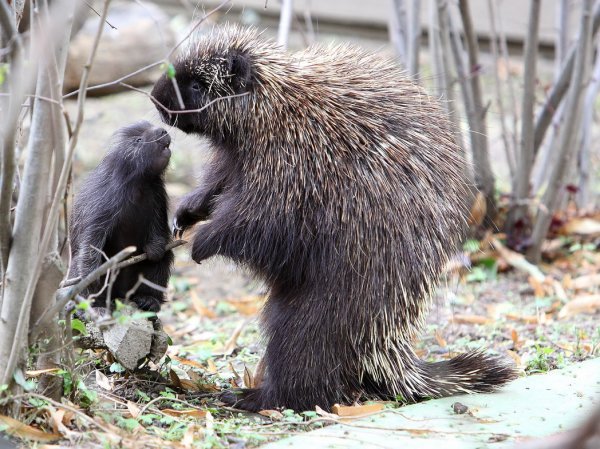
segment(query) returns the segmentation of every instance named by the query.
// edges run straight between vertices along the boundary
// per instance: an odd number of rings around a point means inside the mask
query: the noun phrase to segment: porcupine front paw
[[[247,389],[234,389],[223,392],[220,396],[220,400],[226,404],[234,408],[253,412],[257,412],[264,409],[261,398],[260,389],[255,389],[249,388]]]

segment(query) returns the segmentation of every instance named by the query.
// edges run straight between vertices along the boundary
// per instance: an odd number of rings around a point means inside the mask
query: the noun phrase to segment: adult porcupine
[[[175,64],[176,78],[186,109],[195,112],[169,113],[180,109],[171,79],[163,75],[152,91],[163,120],[185,131],[209,137],[215,152],[202,184],[184,199],[176,213],[175,224],[182,230],[203,219],[212,219],[197,229],[191,254],[196,263],[218,254],[248,266],[265,279],[271,290],[262,318],[268,343],[265,357],[267,376],[261,388],[242,391],[236,406],[250,410],[284,406],[299,410],[355,400],[359,396],[402,397],[409,400],[491,390],[513,378],[516,371],[505,362],[475,351],[438,364],[420,361],[409,343],[418,336],[433,288],[466,223],[464,163],[449,122],[439,105],[410,80],[389,60],[350,46],[315,47],[290,55],[254,31],[227,25],[197,40]]]
[[[103,263],[103,253],[109,258],[131,244],[138,248],[137,254],[144,252],[149,256],[147,260],[121,270],[112,285],[111,299],[123,299],[138,281],[140,274],[153,283],[163,287],[167,285],[173,260],[173,251],[165,251],[165,247],[170,240],[168,217],[168,200],[164,183],[164,172],[168,165],[171,154],[169,147],[171,140],[165,129],[153,126],[148,121],[141,121],[120,129],[113,135],[109,150],[103,160],[88,176],[75,198],[71,222],[71,251],[72,257],[70,277],[86,276]],[[131,300],[144,310],[158,311],[164,299],[164,293],[143,283],[132,293]],[[107,291],[103,279],[91,285],[85,293],[96,294],[94,306],[105,306]]]

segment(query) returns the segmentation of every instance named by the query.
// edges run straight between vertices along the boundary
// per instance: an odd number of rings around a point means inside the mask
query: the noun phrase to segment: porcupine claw
[[[177,217],[173,218],[172,231],[173,236],[176,237],[181,237],[183,234],[183,228],[179,226],[178,222],[177,221]]]

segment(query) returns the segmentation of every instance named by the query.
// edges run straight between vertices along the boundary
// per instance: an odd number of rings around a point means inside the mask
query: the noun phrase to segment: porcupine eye
[[[190,86],[192,90],[196,91],[196,92],[200,91],[200,84],[199,82],[194,80],[193,82],[192,80],[191,86]]]

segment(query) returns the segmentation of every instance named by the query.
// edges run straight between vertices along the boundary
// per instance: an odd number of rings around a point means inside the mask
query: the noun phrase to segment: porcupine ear
[[[232,77],[231,80],[232,87],[236,94],[243,93],[249,90],[252,84],[253,78],[253,70],[252,63],[249,56],[243,52],[236,50],[231,50],[227,57],[228,71]]]

